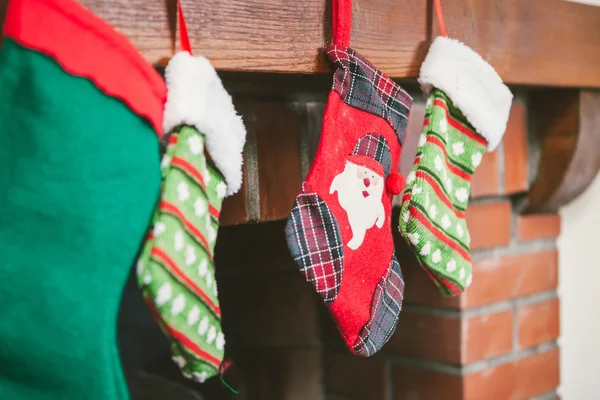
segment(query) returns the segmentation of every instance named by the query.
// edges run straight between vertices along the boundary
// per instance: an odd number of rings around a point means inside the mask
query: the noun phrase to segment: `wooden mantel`
[[[448,34],[470,45],[495,67],[508,84],[581,87],[600,87],[600,8],[557,0],[442,0]],[[209,58],[221,70],[285,73],[311,73],[329,71],[329,65],[324,58],[322,50],[329,40],[330,0],[183,0],[194,49]],[[354,0],[354,17],[352,45],[386,73],[396,78],[415,78],[430,43],[437,30],[430,0]],[[79,0],[86,6],[127,35],[147,59],[154,64],[164,66],[174,50],[176,0]]]
[[[442,0],[448,34],[470,45],[495,67],[506,82],[512,84],[600,88],[600,8],[561,0]],[[194,49],[209,58],[220,70],[305,74],[328,71],[329,65],[324,58],[322,50],[330,38],[330,0],[223,0],[217,1],[183,0]],[[354,17],[352,46],[394,78],[415,78],[430,42],[437,32],[430,0],[354,0]],[[79,0],[87,7],[128,36],[144,56],[154,65],[165,65],[175,49],[176,0]],[[8,0],[0,0],[0,21]]]

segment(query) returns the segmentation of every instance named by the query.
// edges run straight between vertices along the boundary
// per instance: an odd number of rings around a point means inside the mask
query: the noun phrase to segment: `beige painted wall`
[[[559,253],[559,293],[561,304],[561,335],[560,339],[561,357],[561,386],[559,391],[564,400],[600,400],[600,312],[598,308],[600,304],[600,174],[583,195],[561,210],[562,230],[558,243]]]
[[[561,304],[561,336],[560,340],[561,352],[561,385],[559,392],[563,400],[600,400],[600,312],[597,308],[600,304],[600,261],[598,252],[600,251],[600,174],[589,189],[574,202],[561,210],[562,232],[558,242],[559,254],[559,292]],[[569,0],[587,4],[600,6],[600,0]]]

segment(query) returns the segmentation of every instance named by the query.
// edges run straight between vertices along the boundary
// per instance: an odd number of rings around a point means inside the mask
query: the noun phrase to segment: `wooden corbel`
[[[569,203],[581,194],[591,183],[600,169],[600,90],[547,89],[533,92],[530,99],[530,120],[540,140],[540,162],[536,179],[529,191],[525,213],[555,212],[561,207]]]

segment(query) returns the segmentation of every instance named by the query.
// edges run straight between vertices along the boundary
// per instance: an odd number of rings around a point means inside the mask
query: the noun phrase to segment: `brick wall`
[[[442,298],[418,266],[400,238],[396,238],[398,254],[406,279],[405,302],[398,329],[384,349],[373,358],[365,359],[349,355],[319,298],[297,272],[286,248],[283,225],[316,148],[326,93],[326,85],[317,81],[316,88],[297,84],[293,97],[281,92],[257,94],[254,85],[237,97],[238,108],[243,112],[249,132],[245,169],[247,179],[242,193],[228,200],[223,211],[223,221],[227,224],[261,220],[273,222],[221,228],[217,246],[216,259],[228,353],[237,365],[230,377],[241,390],[236,399],[384,400],[491,399],[554,399],[559,381],[559,352],[556,341],[559,335],[556,237],[561,230],[557,215],[520,216],[518,212],[535,166],[535,149],[528,140],[525,97],[518,97],[513,107],[504,143],[494,152],[486,155],[473,180],[472,200],[467,215],[472,241],[474,268],[473,284],[466,294],[457,298]],[[402,167],[403,172],[410,167],[422,121],[423,104],[417,101],[412,113]],[[205,387],[207,399],[234,398],[214,382]]]

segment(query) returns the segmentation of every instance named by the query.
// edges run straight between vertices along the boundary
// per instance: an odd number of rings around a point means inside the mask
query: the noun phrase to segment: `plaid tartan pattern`
[[[343,268],[343,245],[341,235],[335,217],[325,202],[315,193],[301,193],[297,197],[286,226],[286,239],[292,256],[307,280],[311,283],[327,305],[331,304],[337,297],[341,283]]]
[[[371,307],[371,317],[367,323],[360,332],[358,342],[354,346],[355,353],[362,356],[369,357],[378,351],[388,340],[395,330],[401,309],[404,291],[404,283],[401,269],[399,263],[393,254],[392,259],[387,275],[382,278],[375,290]]]
[[[378,162],[382,165],[386,176],[390,173],[392,163],[390,150],[386,139],[381,135],[370,133],[360,138],[353,152],[356,155],[368,156]]]
[[[352,49],[347,47],[333,45],[326,48],[329,59],[338,66],[334,76],[333,90],[337,92],[346,104],[359,109],[384,118],[394,130],[401,145],[403,144],[409,112],[412,105],[412,98],[397,84],[385,75],[367,60]]]

